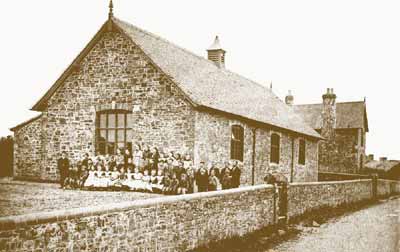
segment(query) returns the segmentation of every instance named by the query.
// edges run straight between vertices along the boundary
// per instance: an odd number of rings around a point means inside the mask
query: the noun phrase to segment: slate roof
[[[378,161],[380,160],[374,160],[367,162],[364,166],[365,168],[373,170],[378,170],[385,171],[385,172],[389,171],[393,168],[397,166],[400,166],[400,161],[396,160]]]
[[[172,79],[195,106],[205,107],[225,112],[256,121],[316,138],[322,137],[312,128],[296,113],[276,96],[270,89],[223,68],[218,67],[212,62],[207,59],[196,55],[162,38],[116,18],[112,18],[113,22],[119,30],[130,38],[134,43],[140,47],[153,63]],[[46,100],[57,90],[58,86],[62,85],[61,81],[57,81],[45,95],[32,109],[42,110]],[[82,59],[81,54],[76,60]],[[68,74],[68,69],[63,75]],[[103,26],[107,26],[107,21]]]
[[[344,102],[336,104],[336,114],[337,118],[336,127],[340,129],[353,128],[364,128],[368,133],[368,122],[367,118],[365,101],[357,101],[355,102]],[[322,109],[322,104],[305,104],[303,105],[294,105],[293,107],[296,112],[303,116],[304,120],[315,129],[321,129],[322,123],[322,119],[321,115]]]
[[[41,114],[38,115],[28,120],[23,122],[12,128],[10,130],[14,132],[15,131],[34,121],[35,121],[41,117],[43,115]]]

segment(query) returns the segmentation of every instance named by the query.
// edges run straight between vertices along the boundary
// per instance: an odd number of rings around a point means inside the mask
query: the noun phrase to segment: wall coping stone
[[[395,183],[399,183],[400,185],[400,181],[396,180],[382,179],[378,179],[378,181],[389,182]]]
[[[292,183],[289,185],[290,187],[301,186],[309,186],[316,185],[314,186],[321,185],[338,184],[349,184],[357,182],[371,182],[371,179],[355,179],[357,180],[353,180],[335,181],[329,181],[311,182],[300,182]]]
[[[169,204],[177,202],[194,200],[204,198],[218,197],[238,193],[256,191],[266,189],[273,189],[273,185],[260,184],[262,185],[249,186],[225,190],[209,192],[204,192],[191,194],[170,196],[164,196],[157,198],[144,199],[126,202],[113,203],[104,205],[69,209],[63,210],[59,210],[48,212],[42,212],[22,215],[12,216],[0,217],[0,230],[9,230],[25,226],[42,224],[51,222],[69,220],[76,218],[78,218],[99,215],[123,211],[131,210],[143,207],[152,206],[157,206],[163,204]]]

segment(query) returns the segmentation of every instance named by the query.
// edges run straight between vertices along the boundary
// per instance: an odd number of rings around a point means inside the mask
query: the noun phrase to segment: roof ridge
[[[13,131],[26,125],[34,121],[35,121],[41,117],[42,117],[43,113],[41,113],[37,115],[30,118],[31,119],[26,120],[11,128],[9,129],[12,131]]]
[[[184,51],[184,52],[196,57],[212,66],[216,69],[221,71],[230,73],[241,77],[253,83],[254,84],[267,90],[269,90],[269,88],[249,78],[225,68],[221,68],[217,66],[211,61],[181,46],[180,46],[173,42],[149,31],[143,29],[130,23],[115,17],[113,17],[113,19],[119,22],[121,22],[140,31],[141,32],[160,40],[166,42],[180,50]],[[278,96],[271,92],[275,96],[280,100],[281,100]]]
[[[322,103],[306,103],[304,104],[294,104],[294,106],[302,106],[317,105],[322,105]],[[358,103],[364,103],[364,101],[347,101],[345,102],[338,102],[335,104],[343,104]]]
[[[113,17],[113,20],[124,23],[124,24],[132,27],[140,31],[141,32],[168,43],[183,51],[192,55],[207,62],[208,63],[218,68],[213,62],[190,51],[187,49],[174,43],[171,41],[153,33],[149,31],[143,29],[130,23],[115,17]]]

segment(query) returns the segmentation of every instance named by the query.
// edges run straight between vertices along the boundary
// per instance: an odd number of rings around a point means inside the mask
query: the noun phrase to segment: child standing
[[[210,170],[210,173],[208,185],[208,191],[216,191],[218,187],[219,183],[219,181],[216,175],[216,173],[214,169]]]
[[[173,172],[170,185],[170,194],[177,194],[177,192],[179,185],[179,181],[175,172],[174,174]]]
[[[183,166],[186,170],[193,165],[193,163],[191,159],[190,154],[186,154],[183,161]]]
[[[141,163],[141,159],[143,158],[143,151],[142,153],[141,146],[138,144],[136,144],[135,147],[135,149],[133,153],[133,163],[135,167],[140,167]]]

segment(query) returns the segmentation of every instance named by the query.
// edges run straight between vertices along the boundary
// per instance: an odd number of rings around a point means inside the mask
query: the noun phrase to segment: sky
[[[375,157],[386,156],[390,159],[400,159],[398,144],[400,137],[398,111],[399,107],[400,63],[400,2],[384,0],[371,1],[365,0],[337,0],[333,1],[317,0],[288,1],[252,0],[217,0],[188,1],[178,0],[148,0],[144,1],[114,0],[114,16],[158,35],[201,56],[206,56],[206,48],[212,44],[214,37],[218,34],[222,46],[226,51],[226,68],[267,86],[272,82],[274,92],[283,100],[288,90],[292,90],[296,104],[321,102],[326,88],[333,88],[338,102],[366,100],[370,131],[367,135],[367,153],[374,153]],[[30,108],[39,100],[90,40],[108,17],[108,0],[42,0],[38,1],[14,0],[1,2],[0,26],[2,31],[0,42],[0,84],[2,88],[0,95],[0,107],[2,118],[0,122],[0,136],[11,135],[10,128],[36,115]]]

